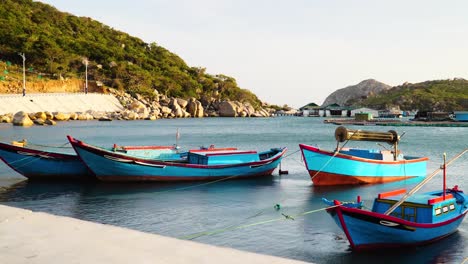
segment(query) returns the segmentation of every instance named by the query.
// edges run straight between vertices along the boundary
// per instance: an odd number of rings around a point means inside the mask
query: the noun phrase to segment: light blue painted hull
[[[137,158],[129,156],[120,155],[77,141],[75,142],[71,141],[78,155],[98,179],[106,181],[171,181],[194,180],[209,180],[228,177],[246,177],[271,175],[271,174],[281,161],[282,156],[287,149],[284,149],[271,158],[263,161],[235,164],[225,164],[209,165],[191,164],[180,162],[169,162],[147,159]]]
[[[0,158],[11,168],[22,175],[32,180],[54,179],[57,180],[81,180],[92,179],[92,175],[79,158],[75,155],[65,154],[38,150],[18,147],[6,144],[0,143]]]
[[[307,169],[315,185],[355,184],[362,183],[378,183],[397,180],[414,177],[422,177],[426,176],[427,164],[427,158],[415,158],[393,161],[376,160],[335,153],[318,149],[314,147],[301,144],[300,146]]]

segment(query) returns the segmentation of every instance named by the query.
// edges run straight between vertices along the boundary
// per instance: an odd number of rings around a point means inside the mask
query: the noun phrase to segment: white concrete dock
[[[0,114],[12,113],[15,114],[16,112],[23,111],[30,113],[45,111],[52,112],[62,112],[66,113],[73,112],[85,112],[89,110],[95,111],[112,112],[122,110],[123,108],[119,101],[113,95],[94,93],[42,93],[40,94],[27,94],[23,97],[22,94],[0,94]]]
[[[240,251],[235,249],[223,248],[146,233],[113,226],[94,223],[71,218],[58,216],[0,205],[0,263],[16,264],[29,263],[67,264],[78,263],[110,263],[114,264],[123,263],[169,263],[173,264],[184,263],[242,264],[251,263],[264,264],[300,263],[304,262]]]

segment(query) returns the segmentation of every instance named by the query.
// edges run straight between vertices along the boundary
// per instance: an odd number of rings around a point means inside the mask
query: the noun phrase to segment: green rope
[[[201,232],[181,237],[178,238],[180,239],[186,239],[190,240],[203,236],[213,235],[229,231],[235,230],[242,229],[258,225],[287,220],[294,220],[295,218],[318,212],[322,211],[343,205],[341,204],[337,205],[336,205],[304,212],[294,215],[287,215],[282,213],[283,217],[266,220],[253,223],[235,226],[231,226],[224,228],[211,231],[209,231]]]
[[[284,156],[283,159],[284,159],[300,151],[300,149],[296,151]]]

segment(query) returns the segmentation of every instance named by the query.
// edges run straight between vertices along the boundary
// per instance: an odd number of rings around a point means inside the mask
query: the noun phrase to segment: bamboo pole
[[[389,215],[408,198],[413,194],[417,192],[420,188],[428,182],[436,175],[445,167],[449,166],[452,162],[456,160],[468,151],[468,148],[465,148],[463,151],[458,154],[442,167],[439,168],[435,170],[432,174],[428,176],[420,183],[411,190],[406,194],[396,203],[392,206],[383,214],[388,215]]]

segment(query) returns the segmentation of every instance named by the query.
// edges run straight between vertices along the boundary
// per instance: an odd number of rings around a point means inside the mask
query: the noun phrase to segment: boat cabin
[[[234,150],[230,151],[216,151],[194,152],[188,152],[188,164],[213,165],[217,165],[236,164],[260,161],[259,154],[255,151],[251,151]]]
[[[123,153],[130,156],[143,158],[147,159],[170,160],[176,160],[181,159],[181,155],[174,146],[120,146],[114,145],[112,149],[114,152],[118,152]]]
[[[392,152],[387,150],[369,149],[346,148],[344,148],[339,151],[340,154],[343,154],[362,158],[376,160],[388,161],[392,161],[394,160],[394,156]],[[403,154],[399,154],[397,157],[397,160],[403,160],[404,158]]]
[[[444,198],[442,192],[429,192],[431,193],[415,194],[409,198],[393,211],[390,215],[399,218],[418,223],[436,223],[446,221],[458,215],[461,209],[455,197],[450,193],[446,193]],[[374,202],[372,212],[380,213],[384,213],[394,204],[399,201],[406,192],[406,189],[397,190],[383,193],[380,193]]]

